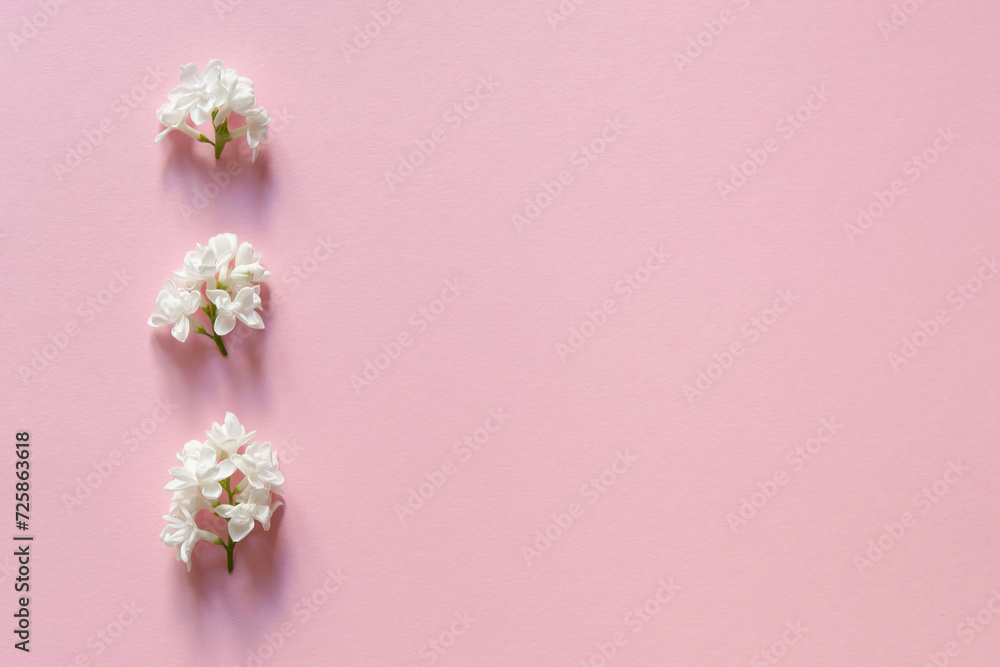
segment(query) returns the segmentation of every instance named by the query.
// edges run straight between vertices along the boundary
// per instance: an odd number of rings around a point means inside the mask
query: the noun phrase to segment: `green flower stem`
[[[217,542],[227,550],[227,571],[231,574],[234,567],[234,553],[235,543],[229,534],[227,528],[227,535],[228,543],[223,543],[221,539]],[[230,482],[231,478],[227,478],[220,483],[226,492],[228,497],[228,505],[233,506],[233,492],[230,487]],[[225,519],[228,527],[229,519]]]
[[[217,109],[212,112],[212,120],[215,133],[215,141],[213,145],[215,146],[215,155],[216,159],[220,159],[225,144],[232,140],[228,127],[228,118],[222,122],[219,126],[215,126],[215,117],[218,110]]]
[[[210,319],[211,325],[211,333],[199,324],[195,332],[208,336],[214,340],[222,356],[227,357],[228,353],[221,336],[215,333],[214,328],[214,324],[217,314],[217,310],[214,304],[210,303],[202,308],[202,309]]]
[[[227,553],[227,569],[228,573],[232,573],[234,561],[234,553],[233,551],[235,544],[230,537],[227,545],[221,538],[217,537],[215,544],[223,547]]]
[[[228,356],[228,353],[222,340],[222,337],[215,333],[212,337],[214,340],[220,352],[224,357]]]

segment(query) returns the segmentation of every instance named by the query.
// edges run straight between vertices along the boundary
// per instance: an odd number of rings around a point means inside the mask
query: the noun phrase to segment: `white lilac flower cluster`
[[[257,106],[252,80],[239,76],[235,70],[225,68],[221,60],[215,59],[209,62],[204,71],[192,63],[180,68],[180,84],[167,94],[169,101],[157,110],[157,118],[165,128],[155,139],[159,143],[171,130],[179,130],[199,141],[212,144],[215,148],[215,158],[219,158],[226,143],[244,135],[252,151],[252,161],[256,160],[260,145],[266,142],[270,119],[265,109]],[[214,141],[187,122],[189,118],[197,126],[211,120],[215,136]],[[234,129],[228,123],[231,112],[244,118],[244,125]]]
[[[227,570],[232,573],[235,545],[251,532],[256,522],[268,531],[273,512],[284,503],[273,498],[273,494],[284,495],[280,485],[285,481],[269,442],[261,443],[253,439],[257,431],[247,433],[234,414],[227,412],[223,424],[213,422],[204,442],[193,440],[186,443],[177,458],[182,465],[169,469],[174,479],[163,488],[174,493],[168,515],[164,516],[168,523],[159,536],[168,547],[176,547],[176,557],[191,569],[191,555],[196,542],[203,540],[225,547],[227,554]],[[207,510],[227,521],[227,540],[197,525],[196,516],[201,510]]]
[[[198,245],[186,254],[182,269],[174,271],[174,278],[165,280],[156,300],[154,313],[149,317],[148,324],[154,327],[172,325],[171,333],[178,341],[185,342],[193,326],[197,333],[212,337],[223,356],[228,356],[222,338],[233,330],[238,320],[253,329],[264,329],[264,322],[259,312],[262,308],[259,283],[267,280],[271,274],[260,265],[261,256],[248,241],[238,245],[236,234],[224,233],[211,238],[206,246]],[[207,315],[209,323],[207,328],[192,317],[200,310]]]

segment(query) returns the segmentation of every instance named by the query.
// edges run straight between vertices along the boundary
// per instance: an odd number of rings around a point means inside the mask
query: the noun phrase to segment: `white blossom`
[[[183,507],[189,511],[192,515],[196,515],[199,510],[206,509],[212,509],[212,503],[203,496],[199,487],[194,486],[185,488],[174,492],[171,500],[170,513],[173,514],[177,512],[177,507]]]
[[[267,142],[268,127],[270,120],[265,108],[260,107],[252,110],[245,115],[246,119],[245,131],[248,144],[252,150],[252,163],[256,160],[259,148],[262,145]]]
[[[200,458],[202,450],[207,446],[211,446],[208,443],[196,440],[189,440],[182,448],[181,452],[176,456],[182,466],[186,466],[190,463],[195,464]]]
[[[189,440],[176,457],[182,466],[169,469],[174,479],[164,488],[172,492],[166,527],[161,531],[160,538],[166,545],[177,548],[176,555],[191,570],[191,554],[198,541],[205,540],[223,547],[227,552],[227,569],[232,573],[235,545],[247,537],[257,523],[267,532],[274,513],[283,503],[275,498],[274,493],[280,493],[284,477],[277,469],[277,459],[269,443],[251,442],[243,454],[236,453],[257,431],[248,432],[233,413],[227,412],[223,423],[212,422],[207,441]],[[201,510],[209,510],[227,522],[226,532],[221,535],[198,528],[196,518]],[[241,471],[244,478],[236,480]]]
[[[198,140],[201,135],[199,132],[190,126],[187,122],[187,110],[179,108],[168,102],[162,106],[157,111],[157,118],[165,128],[155,138],[156,143],[162,141],[168,133],[174,130],[179,130]]]
[[[220,60],[214,59],[209,62],[204,71],[192,63],[180,68],[180,74],[181,84],[177,86],[168,94],[168,98],[175,107],[189,112],[192,120],[198,126],[211,118],[211,112],[218,106],[217,99],[222,91],[220,86],[225,68]]]
[[[171,335],[182,343],[187,339],[190,329],[190,322],[189,317],[199,310],[202,304],[202,294],[198,291],[191,291],[180,289],[168,278],[164,282],[156,299],[154,313],[148,318],[148,324],[155,327],[172,324]]]
[[[228,282],[230,286],[240,286],[252,283],[258,283],[266,281],[271,275],[260,263],[262,253],[256,253],[252,245],[248,242],[242,242],[234,256],[234,266],[228,276]]]
[[[182,269],[174,271],[175,279],[184,286],[190,288],[200,287],[203,283],[208,282],[214,286],[213,282],[217,273],[215,252],[211,246],[202,246],[196,243],[196,248],[186,253]]]
[[[252,152],[252,161],[256,160],[260,145],[266,142],[269,118],[264,108],[257,105],[253,80],[240,76],[235,70],[226,68],[219,59],[210,60],[204,71],[192,63],[180,68],[180,84],[168,93],[168,102],[157,110],[157,117],[164,128],[156,137],[156,141],[161,141],[170,131],[179,130],[197,140],[215,145],[216,158],[220,157],[225,144],[232,140],[245,135]],[[189,118],[196,127],[210,121],[214,132],[214,140],[187,123]],[[234,128],[229,126],[228,122],[234,113],[244,118],[244,125]]]
[[[234,298],[227,290],[211,289],[207,290],[206,294],[218,310],[214,326],[215,333],[219,335],[225,335],[234,329],[237,319],[253,329],[264,329],[264,324],[262,318],[255,310],[261,308],[262,302],[259,295],[259,286],[248,286],[240,287]]]
[[[245,444],[251,441],[257,432],[251,430],[248,434],[245,429],[240,423],[235,414],[227,412],[222,425],[213,421],[211,430],[205,431],[208,438],[207,444],[212,446],[221,456],[230,457],[234,454]]]
[[[248,78],[239,76],[235,70],[227,69],[221,80],[216,96],[218,108],[213,124],[219,128],[232,111],[244,116],[255,107],[256,101],[253,86],[253,81]]]
[[[219,539],[214,533],[198,528],[193,515],[184,505],[177,505],[174,512],[163,517],[169,524],[161,530],[160,538],[168,547],[177,547],[176,558],[186,564],[188,572],[191,568],[191,554],[196,543],[201,540],[215,542]]]
[[[271,443],[254,441],[246,449],[243,454],[233,455],[230,459],[239,471],[245,475],[245,483],[256,489],[270,489],[280,494],[284,494],[280,486],[284,481],[284,476],[278,469],[277,457],[272,451]]]
[[[171,468],[169,472],[175,479],[168,483],[164,488],[169,491],[178,491],[195,487],[199,488],[203,496],[210,500],[218,500],[223,490],[220,481],[230,477],[236,470],[234,463],[229,459],[217,460],[217,455],[214,448],[206,444],[201,448],[197,459],[191,458],[184,458],[184,466]]]
[[[237,236],[232,233],[223,233],[210,238],[208,244],[215,256],[215,269],[213,276],[218,272],[224,280],[229,267],[229,264],[236,254],[238,245]]]
[[[195,249],[185,253],[182,268],[173,272],[173,280],[166,280],[157,298],[155,311],[148,322],[151,326],[173,325],[172,334],[180,341],[186,341],[193,326],[197,333],[212,337],[223,356],[228,356],[222,337],[231,332],[239,320],[252,329],[263,329],[263,304],[260,295],[260,283],[269,279],[272,274],[260,264],[262,255],[248,242],[239,243],[235,233],[221,233],[210,238],[206,245],[196,244]],[[195,317],[201,308],[209,322],[200,321]]]
[[[251,531],[254,525],[254,520],[261,523],[263,529],[268,530],[273,509],[270,502],[271,495],[268,489],[261,492],[251,493],[244,497],[242,501],[235,505],[221,504],[215,508],[216,514],[228,520],[228,531],[234,542],[238,542],[245,538]]]

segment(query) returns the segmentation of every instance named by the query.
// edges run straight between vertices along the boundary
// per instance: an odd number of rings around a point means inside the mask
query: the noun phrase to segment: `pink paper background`
[[[325,3],[207,2],[144,3],[17,1],[0,9],[4,135],[0,256],[5,269],[2,516],[13,519],[13,433],[32,434],[32,654],[13,650],[13,547],[0,547],[0,663],[52,665],[683,665],[997,665],[1000,658],[1000,567],[997,344],[999,284],[988,267],[998,252],[998,4],[991,0],[782,2],[588,1],[553,28],[545,14],[560,3],[404,1],[363,50],[346,57],[341,47],[388,2]],[[157,539],[170,494],[162,490],[175,453],[230,409],[283,452],[287,499],[269,535],[258,531],[237,549],[236,573],[226,576],[222,550],[202,544],[191,575]],[[159,286],[190,248],[225,230],[253,242],[273,273],[267,327],[221,359],[207,338],[181,345],[145,324]],[[274,116],[272,138],[255,165],[231,145],[220,163],[240,170],[222,190],[213,187],[211,149],[182,137],[157,145],[155,111],[176,81],[177,66],[217,58],[255,80],[258,99]],[[444,141],[393,191],[384,175],[439,127]],[[350,380],[402,332],[411,343],[360,393]],[[765,145],[776,149],[738,191],[723,199],[716,183]],[[395,509],[449,460],[453,474],[404,522]],[[898,179],[899,195],[867,232],[847,234],[848,225]],[[504,424],[470,457],[454,450],[493,410],[503,411]],[[572,179],[530,225],[511,220],[565,171]],[[481,76],[497,85],[458,126],[449,109],[477,90]],[[425,327],[419,314],[456,278],[462,293]],[[591,160],[573,156],[616,118],[622,131]],[[635,459],[604,493],[591,486],[620,451]],[[924,322],[916,356],[894,369],[890,359]],[[680,69],[674,59],[707,29],[702,52]],[[744,499],[762,505],[746,523],[730,526]],[[685,397],[701,370],[716,376],[701,396]],[[644,270],[651,247],[672,256],[654,272]],[[776,124],[811,99],[798,129]],[[808,442],[831,417],[838,432],[825,443]],[[525,553],[545,530],[557,538],[537,556]],[[784,289],[793,301],[777,318],[767,310]],[[563,361],[573,326],[590,335]],[[935,163],[915,172],[906,163],[926,150]],[[68,508],[88,474],[98,488]],[[670,580],[679,589],[661,606],[654,594]],[[887,549],[870,567],[859,562],[880,541]],[[608,299],[615,310],[583,325]],[[646,282],[627,297],[626,274]],[[127,287],[107,289],[120,270]],[[28,374],[36,354],[52,357]],[[639,623],[633,608],[655,609]]]

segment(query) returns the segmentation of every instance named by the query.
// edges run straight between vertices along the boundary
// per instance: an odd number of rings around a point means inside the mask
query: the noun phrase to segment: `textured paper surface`
[[[0,255],[5,270],[2,506],[13,530],[13,433],[33,434],[32,653],[13,650],[14,559],[0,556],[2,664],[375,665],[995,665],[1000,652],[998,456],[997,98],[999,6],[986,0],[907,2],[564,2],[560,2],[124,3],[6,1],[2,13],[3,204]],[[236,573],[226,576],[222,549],[200,545],[191,575],[158,540],[173,454],[230,410],[284,452],[287,500],[268,535],[257,530],[236,552]],[[194,245],[226,230],[254,243],[272,272],[267,327],[222,358],[203,336],[182,345],[145,324],[161,283]],[[177,80],[177,66],[217,58],[255,81],[258,100],[272,112],[272,137],[255,165],[234,145],[215,163],[208,147],[181,136],[157,145],[155,111]]]

